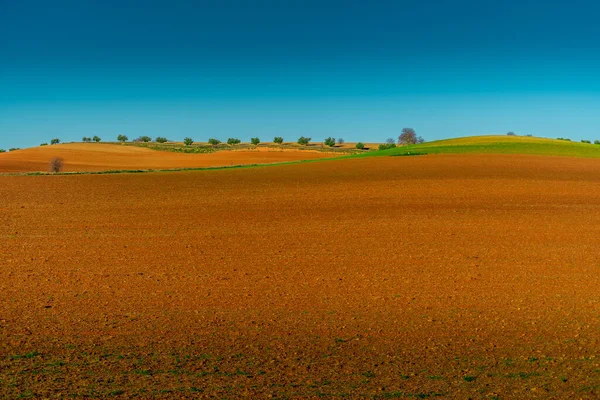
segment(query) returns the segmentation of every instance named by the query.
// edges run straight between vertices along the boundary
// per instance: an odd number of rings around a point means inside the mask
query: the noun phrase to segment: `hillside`
[[[445,154],[522,154],[595,158],[600,158],[600,145],[583,143],[552,139],[515,136],[473,136],[428,142],[422,144],[398,147],[393,149],[377,152],[377,155],[406,155],[410,153]]]
[[[49,161],[56,156],[64,159],[64,172],[122,170],[191,168],[273,163],[290,161],[309,160],[337,156],[337,154],[313,151],[284,150],[272,149],[224,151],[200,154],[187,154],[153,150],[145,148],[112,144],[80,143],[70,143],[57,145],[36,147],[5,153],[0,153],[0,173],[15,172],[45,172],[49,170]]]

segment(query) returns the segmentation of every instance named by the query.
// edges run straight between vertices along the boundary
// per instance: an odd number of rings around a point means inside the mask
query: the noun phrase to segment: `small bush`
[[[274,143],[281,144],[283,143],[283,137],[277,136],[279,137],[275,137],[273,140]]]
[[[193,144],[194,142],[192,138],[186,137],[183,141],[186,146],[189,146]]]
[[[91,142],[92,139],[89,137],[85,137],[85,135],[82,139],[82,142]]]
[[[510,136],[516,136],[516,134],[515,133],[511,131],[512,132],[508,132],[507,135]]]
[[[591,144],[591,141],[589,140],[581,140],[581,143],[584,143]]]
[[[596,140],[595,139],[594,144],[600,145],[600,140]]]
[[[9,152],[20,150],[20,148],[9,148]]]
[[[235,145],[241,143],[241,140],[237,138],[228,138],[227,143],[227,144],[231,145]]]
[[[357,149],[362,150],[366,147],[365,146],[362,142],[358,142],[358,144],[357,142],[355,146],[356,148]]]
[[[530,134],[528,134],[524,136],[528,137],[532,137],[534,135]]]
[[[307,137],[302,136],[298,139],[297,143],[301,145],[308,145],[309,143],[312,139]]]
[[[166,143],[168,140],[166,138],[162,137],[156,137],[155,140],[155,142],[160,143]]]
[[[221,143],[221,141],[217,139],[213,138],[210,138],[208,141],[209,144],[213,145],[217,145]]]
[[[118,134],[117,140],[122,143],[127,141],[128,139],[129,138],[125,135],[120,134],[119,136]]]
[[[58,138],[53,138],[52,140],[51,138],[50,144],[53,145],[58,144],[60,143],[60,139]]]
[[[4,149],[0,149],[0,153],[4,153],[7,151]]]
[[[257,137],[253,137],[255,138],[251,138],[251,144],[254,145],[258,145],[260,143],[260,139]]]
[[[558,138],[557,139],[557,140],[570,141],[572,140],[568,138],[564,138],[560,137]]]
[[[93,139],[93,141],[97,143],[101,141],[101,138],[100,137],[95,135],[92,139]]]
[[[45,143],[41,143],[40,146],[46,146],[49,144]]]
[[[57,157],[50,159],[50,172],[55,173],[57,173],[61,171],[64,165],[63,159],[58,157]]]
[[[380,150],[385,150],[397,147],[395,143],[387,143],[385,144],[380,144],[378,148]]]
[[[329,137],[324,140],[324,144],[330,147],[334,146],[336,141],[335,138],[331,137]]]

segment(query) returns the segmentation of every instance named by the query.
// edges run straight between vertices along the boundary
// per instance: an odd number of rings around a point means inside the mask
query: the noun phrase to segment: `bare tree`
[[[61,171],[64,165],[64,162],[62,158],[58,157],[55,157],[50,160],[50,172],[55,173],[57,173]]]
[[[338,138],[337,141],[338,145],[341,146],[345,143],[345,140],[342,138]]]
[[[417,137],[414,129],[410,128],[403,128],[401,134],[398,138],[398,144],[405,145],[416,144],[417,142]]]
[[[387,139],[386,140],[386,144],[392,145],[390,144],[395,144],[395,140],[393,138],[389,138]]]

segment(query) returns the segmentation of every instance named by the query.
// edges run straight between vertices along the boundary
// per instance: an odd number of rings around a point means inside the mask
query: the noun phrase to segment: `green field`
[[[600,158],[600,145],[552,139],[514,136],[475,136],[434,141],[421,144],[397,147],[392,149],[375,152],[371,155],[389,156],[413,154],[417,153],[426,154],[465,154],[469,153],[478,154],[528,154],[537,155]]]

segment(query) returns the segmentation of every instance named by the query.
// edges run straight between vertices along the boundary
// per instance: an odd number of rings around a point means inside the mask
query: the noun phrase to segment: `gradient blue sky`
[[[573,139],[600,139],[600,7],[596,1],[486,0],[422,1],[255,0],[183,1],[121,0],[0,0],[0,148],[35,146],[54,137],[73,142],[95,134],[112,141],[120,132],[134,138],[140,135],[165,136],[171,140],[240,137],[243,141],[258,135],[264,142],[279,134],[290,141],[304,134],[318,141],[330,135],[352,141],[383,141],[388,137],[397,137],[403,127],[411,127],[428,140],[509,131],[547,137],[567,136]]]

